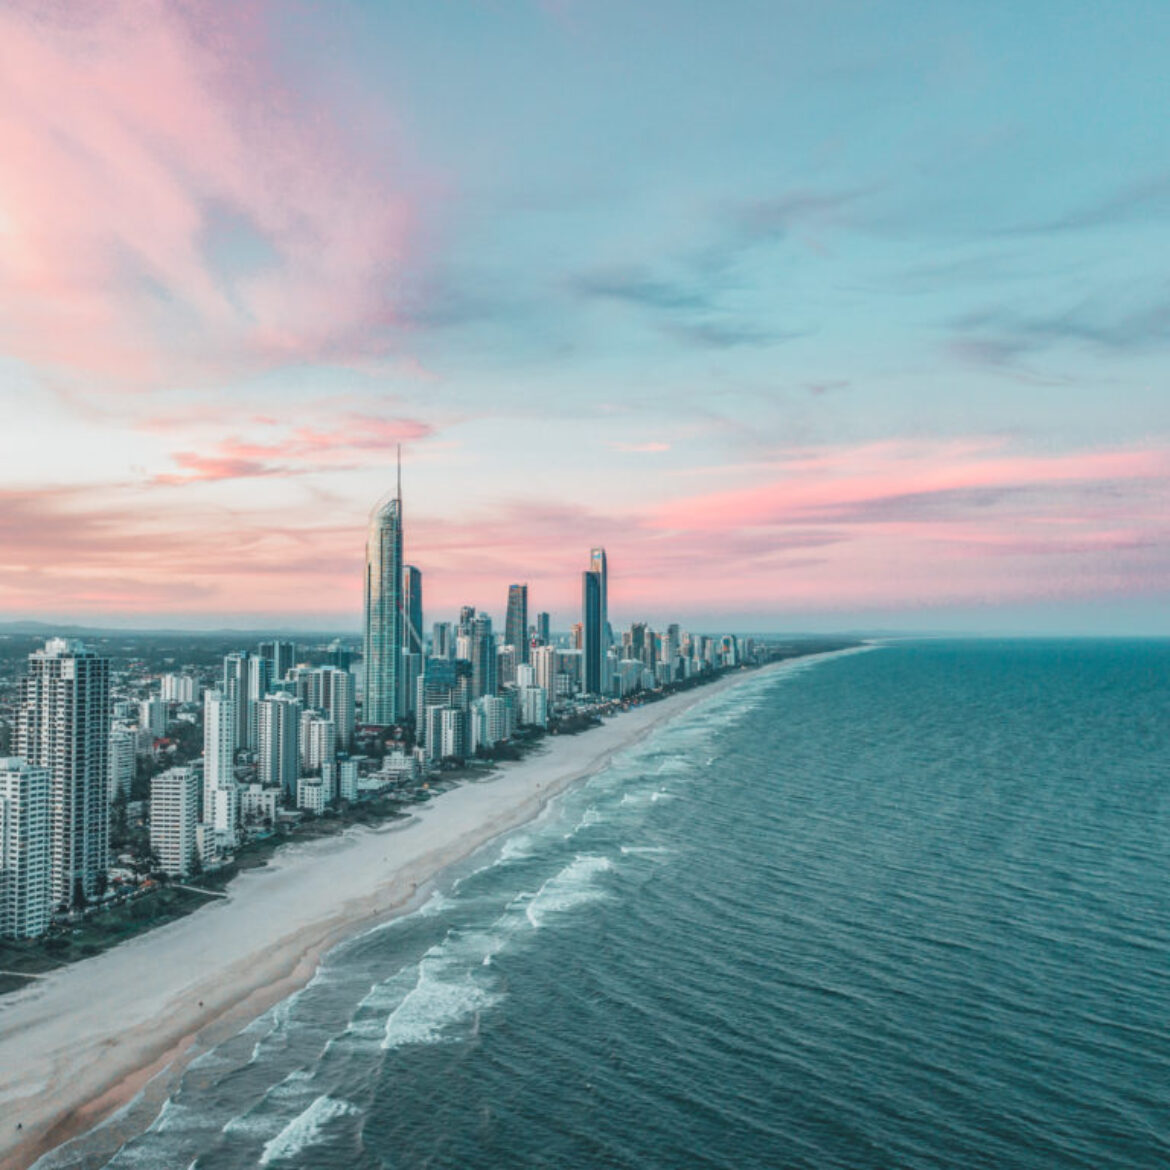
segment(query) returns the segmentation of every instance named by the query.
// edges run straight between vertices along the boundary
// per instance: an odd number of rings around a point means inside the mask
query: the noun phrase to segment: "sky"
[[[394,480],[395,446],[403,447],[406,558],[422,570],[427,623],[472,603],[502,619],[509,582],[528,581],[532,611],[548,609],[561,629],[576,618],[590,546],[608,548],[611,618],[752,631],[869,628],[1035,633],[1170,633],[1170,87],[1165,66],[1170,4],[1071,0],[492,0],[269,2],[0,0],[0,619],[203,627],[359,628],[366,517]]]

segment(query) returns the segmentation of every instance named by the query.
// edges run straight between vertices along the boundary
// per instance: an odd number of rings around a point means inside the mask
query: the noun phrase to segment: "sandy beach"
[[[310,979],[323,952],[346,937],[419,903],[438,874],[504,833],[532,819],[564,788],[604,767],[609,759],[682,711],[757,672],[743,672],[612,718],[584,735],[547,739],[546,747],[522,762],[505,765],[488,781],[464,783],[419,807],[411,821],[375,829],[353,828],[340,837],[285,847],[266,868],[244,873],[231,884],[228,895],[182,919],[61,970],[0,1001],[0,1170],[29,1166],[45,1152],[91,1129],[135,1099],[149,1085],[160,1100],[171,1080],[189,1059],[229,1036]],[[148,1093],[137,1104],[144,1113],[152,1107]]]

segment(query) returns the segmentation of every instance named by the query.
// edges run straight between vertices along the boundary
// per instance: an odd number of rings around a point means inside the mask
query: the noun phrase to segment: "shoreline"
[[[309,982],[326,952],[347,939],[419,907],[443,873],[540,815],[559,794],[605,768],[611,759],[695,705],[741,683],[793,663],[853,652],[853,648],[800,656],[733,674],[616,716],[589,732],[557,738],[526,759],[502,765],[489,781],[462,784],[435,797],[402,826],[350,829],[338,837],[287,846],[264,868],[239,875],[224,898],[90,959],[67,967],[6,998],[0,1014],[0,1170],[23,1170],[51,1151],[77,1141],[84,1152],[106,1157],[153,1121],[174,1084],[191,1061]],[[350,897],[337,900],[337,882],[348,882]]]

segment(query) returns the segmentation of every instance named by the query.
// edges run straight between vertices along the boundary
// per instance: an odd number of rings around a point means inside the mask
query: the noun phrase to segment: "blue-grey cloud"
[[[1130,185],[1103,199],[1083,205],[1062,215],[1022,224],[1008,230],[1003,234],[1050,234],[1088,230],[1120,224],[1170,218],[1170,175],[1161,174]]]

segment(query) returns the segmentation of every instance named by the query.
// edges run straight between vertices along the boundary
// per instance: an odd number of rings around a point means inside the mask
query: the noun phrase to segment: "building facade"
[[[17,753],[30,764],[49,769],[51,781],[52,857],[52,894],[54,905],[72,906],[97,895],[104,886],[108,867],[109,804],[108,800],[110,719],[109,662],[77,642],[54,638],[30,656],[28,674],[21,684],[17,728]]]
[[[151,847],[157,855],[163,871],[173,876],[184,877],[190,873],[197,851],[197,828],[201,798],[199,777],[195,769],[177,766],[152,778],[150,802],[150,835]]]
[[[387,728],[400,722],[400,677],[404,640],[403,540],[401,490],[399,494],[377,506],[371,516],[367,535],[364,592],[364,670],[363,723]]]
[[[42,935],[49,926],[52,907],[52,867],[51,774],[48,768],[28,764],[24,759],[0,758],[0,937],[30,938]]]
[[[528,626],[528,584],[514,584],[509,586],[505,626],[505,644],[514,647],[517,663],[527,663],[529,659],[528,652],[529,647]]]

